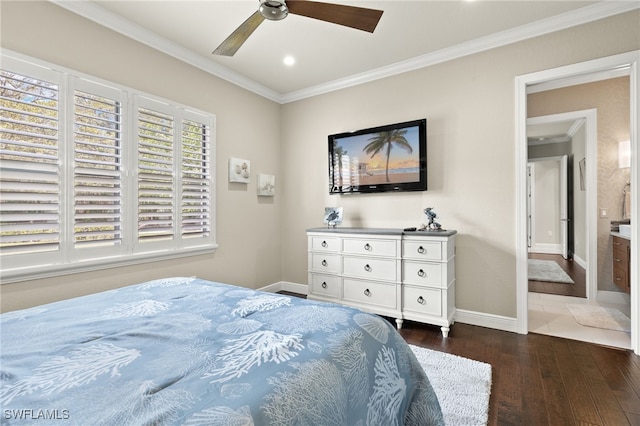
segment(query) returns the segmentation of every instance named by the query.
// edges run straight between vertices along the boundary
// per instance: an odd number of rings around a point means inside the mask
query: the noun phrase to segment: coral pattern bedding
[[[193,278],[168,278],[1,315],[1,388],[2,424],[153,425],[175,424],[198,425],[414,425],[443,424],[439,404],[428,380],[408,345],[390,323],[376,316],[350,308],[257,291]]]

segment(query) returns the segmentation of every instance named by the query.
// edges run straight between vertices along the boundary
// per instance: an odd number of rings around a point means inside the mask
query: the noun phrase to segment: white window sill
[[[205,247],[197,247],[168,252],[161,251],[155,252],[98,259],[70,264],[60,264],[40,265],[36,267],[27,267],[0,271],[0,284],[6,284],[65,275],[122,267],[141,264],[214,253],[218,246],[216,243]]]

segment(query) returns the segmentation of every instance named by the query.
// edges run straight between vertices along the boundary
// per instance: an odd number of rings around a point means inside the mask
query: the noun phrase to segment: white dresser
[[[344,304],[382,315],[396,318],[398,329],[402,326],[403,318],[441,326],[443,337],[447,336],[455,314],[455,231],[423,232],[407,232],[396,229],[364,228],[314,228],[307,231],[308,239],[309,299]]]

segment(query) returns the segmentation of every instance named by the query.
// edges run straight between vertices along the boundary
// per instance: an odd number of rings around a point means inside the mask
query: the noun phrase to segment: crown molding
[[[278,103],[282,103],[280,94],[240,74],[214,62],[155,33],[101,7],[87,0],[48,0],[51,2],[67,10],[157,50],[218,77]]]
[[[547,136],[539,138],[527,138],[527,146],[531,147],[532,146],[551,144],[564,143],[571,141],[571,137],[565,134],[566,135],[561,135]]]
[[[158,35],[132,22],[106,10],[87,0],[48,0],[67,10],[108,28],[245,89],[278,103],[283,104],[312,97],[441,63],[524,40],[635,10],[640,8],[640,3],[635,1],[604,1],[569,12],[480,38],[441,50],[351,76],[284,94],[278,93],[221,65],[215,63],[196,53]]]
[[[567,135],[571,138],[573,138],[580,128],[586,123],[586,119],[584,118],[580,118],[574,121],[574,122],[567,132]]]
[[[359,74],[283,95],[283,103],[287,103],[392,76],[456,59],[484,51],[591,22],[631,11],[640,8],[640,3],[633,1],[605,1],[573,11],[493,34],[413,58]]]

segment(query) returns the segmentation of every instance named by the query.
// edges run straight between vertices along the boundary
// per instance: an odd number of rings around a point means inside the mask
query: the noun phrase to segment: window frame
[[[60,241],[58,250],[50,252],[0,255],[0,272],[2,284],[146,263],[212,253],[217,249],[216,218],[216,118],[213,114],[128,87],[4,49],[0,49],[3,70],[57,84],[59,96],[59,131],[58,135],[59,155],[58,169],[60,198],[59,226]],[[79,248],[75,248],[74,225],[75,221],[74,198],[75,159],[74,106],[76,90],[119,100],[122,109],[121,132],[121,225],[122,241],[118,244]],[[138,242],[138,167],[137,105],[159,105],[174,117],[173,156],[174,197],[173,204],[175,232],[173,238],[158,243],[146,244]],[[184,119],[193,120],[208,130],[208,175],[201,181],[208,191],[209,214],[208,221],[208,234],[204,232],[195,237],[182,236],[180,231],[183,213],[181,202],[182,163],[181,158],[183,148],[182,129]]]

